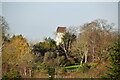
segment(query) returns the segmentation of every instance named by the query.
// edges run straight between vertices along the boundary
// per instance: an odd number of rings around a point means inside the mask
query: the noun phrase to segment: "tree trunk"
[[[85,63],[87,63],[87,61],[88,49],[85,51]]]
[[[94,46],[93,49],[92,59],[94,59],[91,61],[95,62],[95,55],[94,57],[95,53]]]
[[[24,70],[24,74],[26,77],[27,73],[27,70],[25,66]]]
[[[33,70],[29,69],[29,74],[30,78],[32,75],[32,71]]]
[[[82,65],[83,63],[84,56],[83,54],[80,64]]]

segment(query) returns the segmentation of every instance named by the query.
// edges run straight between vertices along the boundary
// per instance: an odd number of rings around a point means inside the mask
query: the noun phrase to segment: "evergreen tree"
[[[114,46],[110,48],[109,59],[108,57],[110,64],[110,66],[107,66],[108,72],[110,73],[106,73],[108,74],[103,78],[110,78],[112,80],[120,80],[120,41],[116,43],[115,44]]]

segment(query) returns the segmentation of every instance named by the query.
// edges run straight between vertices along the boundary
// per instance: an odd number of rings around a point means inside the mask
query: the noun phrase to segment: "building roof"
[[[58,27],[57,30],[57,32],[66,32],[66,27]]]

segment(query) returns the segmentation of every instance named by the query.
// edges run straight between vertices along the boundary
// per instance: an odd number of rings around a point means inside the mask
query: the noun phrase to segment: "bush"
[[[57,60],[57,64],[58,66],[62,66],[65,65],[66,61],[65,56],[59,56],[55,59]]]
[[[49,79],[52,80],[54,79],[55,72],[55,68],[51,67],[48,68]]]
[[[21,78],[21,76],[19,72],[15,70],[14,70],[12,71],[11,71],[3,75],[3,79],[8,78]]]
[[[78,71],[82,72],[83,73],[87,72],[90,68],[90,66],[89,65],[85,63],[86,64],[82,64],[78,69]]]
[[[89,64],[92,69],[93,69],[97,68],[98,64],[95,63],[91,63]]]
[[[47,69],[48,71],[48,67],[45,63],[41,63],[39,64],[38,64],[34,66],[34,70],[36,70],[36,72],[46,72]]]
[[[57,75],[61,75],[66,73],[66,68],[64,67],[56,67],[55,71]]]

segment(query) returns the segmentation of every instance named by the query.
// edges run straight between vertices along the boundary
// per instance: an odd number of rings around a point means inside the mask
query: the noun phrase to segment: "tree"
[[[34,45],[33,48],[33,52],[36,53],[40,53],[38,52],[42,53],[43,56],[45,52],[50,51],[55,51],[56,49],[56,42],[52,39],[49,37],[50,38],[46,38],[45,37],[44,42],[40,42]]]
[[[103,77],[106,78],[110,78],[112,80],[120,80],[120,41],[116,42],[114,46],[110,48],[109,59],[108,57],[110,64],[110,66],[107,66],[107,68],[108,72],[106,76]]]
[[[54,40],[49,37],[50,38],[45,38],[45,41],[44,41],[46,45],[47,50],[50,51],[55,51],[56,49],[56,44],[55,40]]]
[[[81,37],[77,39],[77,40],[73,42],[71,50],[71,54],[77,58],[80,62],[80,64],[83,64],[85,58],[85,64],[87,62],[87,58],[88,50],[86,38],[84,35],[81,35]]]
[[[87,49],[89,53],[88,55],[91,56],[92,54],[92,62],[96,62],[101,61],[104,56],[105,59],[107,51],[106,49],[114,43],[117,39],[117,38],[114,31],[112,31],[112,29],[113,25],[111,24],[107,24],[107,21],[106,20],[98,19],[99,20],[95,20],[89,23],[82,25],[80,31],[81,29],[80,37],[79,35],[80,39],[78,40],[83,41],[84,41],[85,46],[86,44],[86,49]]]
[[[2,46],[4,46],[4,43],[9,41],[9,37],[8,34],[9,36],[8,32],[9,28],[8,24],[3,16],[0,16],[0,66],[2,66],[2,57],[1,53],[2,51]],[[1,76],[1,74],[3,73],[0,73],[0,78]],[[0,68],[0,72],[2,72],[1,70]]]
[[[74,55],[79,61],[81,65],[84,61],[86,64],[89,60],[90,63],[91,61],[94,62],[99,62],[106,61],[107,57],[108,56],[106,56],[108,52],[107,49],[109,47],[113,45],[116,40],[117,42],[117,33],[112,29],[113,25],[107,24],[106,20],[98,19],[99,20],[95,20],[89,23],[87,23],[81,26],[80,28],[80,32],[78,38],[77,37],[76,41],[73,42],[71,49],[71,54]]]
[[[56,55],[55,51],[56,52],[57,45],[56,47],[56,42],[52,39],[50,37],[48,38],[44,38],[46,39],[42,42],[40,42],[34,45],[32,50],[35,56],[35,62],[43,62],[45,57],[46,57],[47,53],[46,55],[47,51],[49,53],[54,53],[54,55]],[[52,56],[53,56],[53,55],[52,54]]]
[[[37,44],[33,45],[33,50],[32,50],[36,56],[36,54],[39,54],[40,56],[44,56],[45,53],[49,51],[53,52],[56,51],[56,46],[57,48],[56,43],[53,39],[52,40],[49,36],[49,38],[45,38],[43,42],[35,43]]]
[[[8,32],[9,28],[8,24],[3,16],[0,16],[0,28],[2,31],[2,36],[1,34],[2,38],[2,41],[8,41],[9,40],[9,36]]]
[[[63,52],[67,58],[71,55],[70,54],[71,46],[72,42],[76,40],[76,35],[72,33],[67,32],[63,35],[62,42],[59,46],[61,50],[62,49]]]
[[[15,36],[10,39],[10,41],[5,44],[4,45],[2,51],[3,55],[2,53],[2,58],[3,64],[6,63],[8,63],[9,67],[10,65],[11,70],[14,69],[12,70],[16,69],[19,69],[20,71],[20,73],[24,74],[26,77],[27,72],[26,74],[27,67],[28,67],[30,62],[32,62],[33,58],[33,56],[30,52],[29,46],[26,39],[22,37],[24,36],[21,35],[17,35],[19,36]],[[22,72],[23,69],[24,72]],[[4,69],[4,66],[3,67]]]

